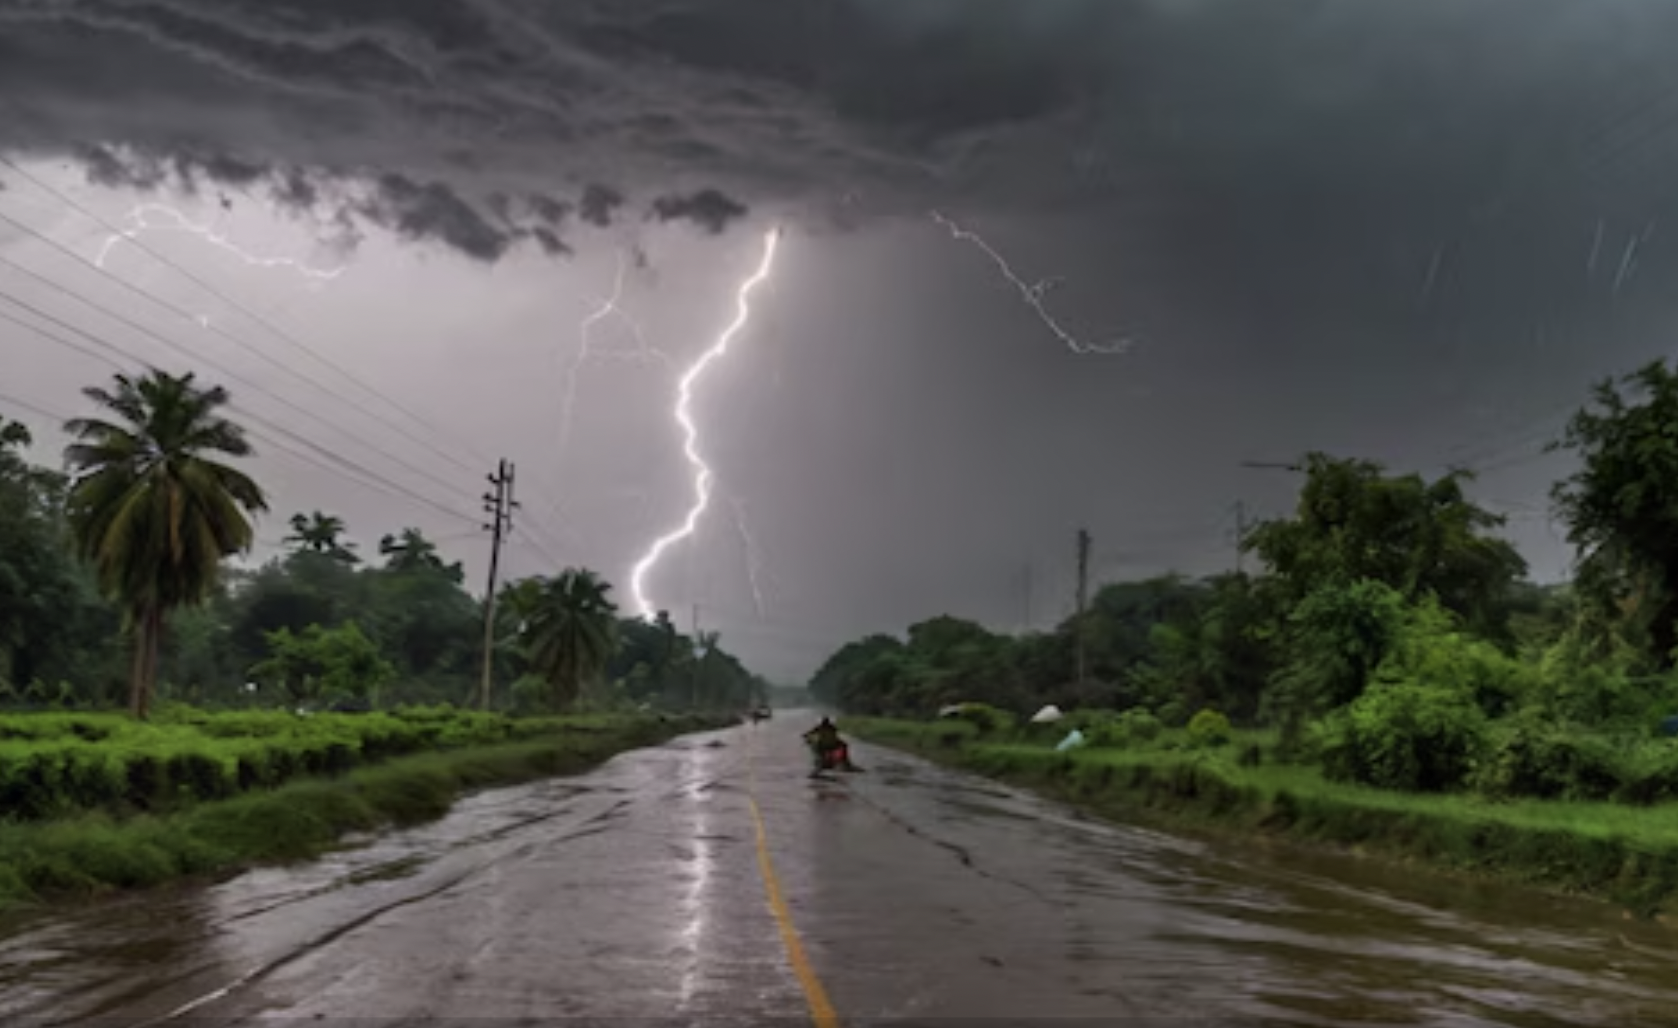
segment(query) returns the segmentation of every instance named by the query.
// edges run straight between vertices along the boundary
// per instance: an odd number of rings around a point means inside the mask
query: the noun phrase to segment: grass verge
[[[637,718],[621,719],[524,741],[408,756],[352,771],[339,777],[296,780],[278,788],[195,805],[158,816],[121,817],[99,811],[46,822],[0,824],[0,910],[55,899],[90,897],[116,890],[148,887],[182,879],[230,874],[256,864],[293,862],[321,855],[349,833],[418,824],[442,817],[463,792],[581,772],[623,751],[662,742],[687,732],[716,728],[732,722],[697,718]]]
[[[1638,808],[1599,802],[1524,801],[1494,802],[1472,796],[1407,794],[1329,782],[1310,766],[1238,763],[1239,744],[1214,750],[1094,749],[1059,755],[1047,744],[984,741],[964,726],[847,718],[845,729],[857,737],[1033,790],[1110,817],[1162,827],[1277,836],[1602,899],[1668,924],[1678,900],[1678,803]]]

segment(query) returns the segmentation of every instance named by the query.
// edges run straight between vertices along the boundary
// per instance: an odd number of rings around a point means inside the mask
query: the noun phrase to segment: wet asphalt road
[[[589,775],[474,796],[434,825],[372,839],[317,863],[0,925],[0,1024],[254,1025],[272,1021],[433,1020],[588,1023],[628,1017],[678,1022],[812,1023],[807,997],[766,894],[750,797],[761,812],[775,876],[815,978],[844,1025],[990,1019],[1015,1023],[1085,1017],[1106,1023],[1222,1020],[1239,1024],[1678,1025],[1678,935],[1602,908],[1510,889],[1465,884],[1351,858],[1216,847],[1085,819],[1060,806],[874,747],[855,747],[868,774],[812,784],[798,736],[805,723],[785,714],[766,724],[694,736],[618,758]]]

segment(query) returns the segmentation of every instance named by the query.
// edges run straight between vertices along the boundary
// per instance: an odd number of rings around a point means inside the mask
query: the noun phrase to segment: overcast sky
[[[718,339],[774,225],[784,231],[745,328],[696,382],[692,410],[716,492],[693,537],[669,549],[647,579],[648,599],[688,622],[692,608],[758,671],[796,681],[847,638],[948,612],[1007,628],[1059,618],[1071,602],[1074,530],[1089,527],[1101,578],[1233,567],[1234,504],[1256,517],[1287,510],[1295,476],[1240,466],[1322,449],[1436,474],[1453,461],[1484,469],[1476,493],[1501,511],[1540,580],[1566,569],[1545,494],[1568,462],[1538,453],[1590,382],[1667,352],[1675,310],[1674,135],[1678,6],[1661,0],[1417,0],[1359,3],[1276,0],[0,0],[0,410],[42,430],[40,458],[55,460],[53,419],[81,410],[78,388],[143,361],[228,384],[262,451],[255,463],[276,509],[259,534],[272,547],[293,510],[336,512],[369,550],[384,532],[419,526],[482,580],[489,550],[475,512],[494,459],[514,460],[522,508],[508,562],[515,576],[586,564],[609,576],[631,610],[630,569],[655,537],[680,527],[694,498],[674,410],[678,375]],[[585,363],[579,325],[617,289],[622,313],[596,319]],[[1035,293],[1023,295],[984,250],[951,227],[978,233]]]

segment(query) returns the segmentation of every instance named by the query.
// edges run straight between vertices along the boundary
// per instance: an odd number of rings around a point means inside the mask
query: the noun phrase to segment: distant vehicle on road
[[[762,706],[753,709],[747,713],[747,717],[753,724],[758,723],[772,718],[772,711],[770,707],[766,706]]]

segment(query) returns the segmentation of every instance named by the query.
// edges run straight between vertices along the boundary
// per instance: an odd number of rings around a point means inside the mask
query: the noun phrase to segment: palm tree
[[[299,552],[310,552],[324,555],[334,560],[347,564],[359,563],[360,557],[354,553],[355,543],[342,541],[347,527],[341,518],[316,511],[308,515],[296,512],[289,521],[293,533],[282,541]]]
[[[463,581],[464,571],[461,563],[445,564],[435,544],[426,538],[420,530],[406,527],[399,535],[385,535],[379,542],[379,553],[386,558],[385,566],[389,571],[410,572],[423,569],[442,571],[457,583]]]
[[[608,597],[612,586],[588,569],[569,569],[543,584],[541,602],[525,622],[524,632],[528,656],[535,670],[550,682],[556,708],[563,710],[574,704],[585,683],[599,676],[617,649],[618,641],[617,605]]]
[[[67,501],[67,514],[79,551],[94,566],[102,592],[123,607],[135,643],[130,682],[130,707],[134,717],[145,718],[152,692],[165,616],[176,607],[200,604],[215,586],[223,558],[249,549],[255,536],[250,516],[268,510],[263,491],[249,476],[212,456],[247,457],[253,452],[241,428],[218,413],[230,400],[224,387],[199,387],[192,372],[179,377],[153,369],[139,379],[117,374],[114,389],[92,386],[83,394],[115,419],[76,418],[63,427],[75,440],[63,454],[74,478]]]

